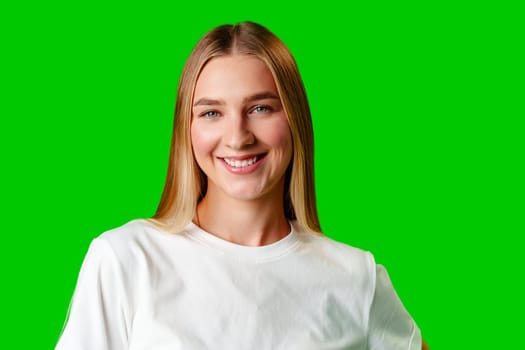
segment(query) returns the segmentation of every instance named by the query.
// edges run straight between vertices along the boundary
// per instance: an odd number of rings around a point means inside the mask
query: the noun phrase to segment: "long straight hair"
[[[190,132],[194,88],[199,75],[205,64],[214,57],[233,55],[252,55],[263,61],[269,68],[274,78],[291,131],[293,148],[293,158],[286,172],[284,199],[285,216],[289,220],[297,220],[298,224],[308,231],[321,234],[316,203],[314,177],[314,150],[312,120],[305,89],[294,58],[284,43],[265,27],[252,22],[244,22],[234,25],[222,25],[208,32],[198,43],[190,55],[183,69],[178,88],[167,176],[162,196],[155,215],[149,221],[159,228],[171,232],[180,232],[194,217],[197,205],[206,193],[208,179],[197,164],[193,154]]]

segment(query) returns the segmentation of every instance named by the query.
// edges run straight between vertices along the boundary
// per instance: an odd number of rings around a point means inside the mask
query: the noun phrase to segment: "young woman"
[[[56,349],[302,349],[421,349],[420,331],[397,297],[384,268],[376,264],[371,254],[322,236],[317,214],[314,187],[312,123],[304,87],[292,55],[281,41],[264,27],[250,22],[216,27],[202,38],[187,61],[179,85],[167,180],[156,215],[151,219],[133,220],[94,239],[82,266],[68,320]]]

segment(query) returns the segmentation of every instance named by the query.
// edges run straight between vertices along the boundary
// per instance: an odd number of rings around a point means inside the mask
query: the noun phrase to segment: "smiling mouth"
[[[244,168],[252,165],[256,163],[262,159],[266,156],[266,152],[249,158],[240,159],[230,158],[227,157],[221,158],[228,166],[235,168]]]

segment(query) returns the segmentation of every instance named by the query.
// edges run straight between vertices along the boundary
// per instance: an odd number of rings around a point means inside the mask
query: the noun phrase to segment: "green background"
[[[385,265],[403,302],[417,322],[432,349],[492,349],[519,348],[523,311],[523,193],[523,54],[523,15],[511,3],[443,2],[386,3],[370,2],[343,4],[327,1],[312,3],[276,1],[191,2],[184,4],[92,2],[0,4],[1,160],[2,241],[0,258],[2,278],[2,349],[52,349],[61,331],[82,259],[90,241],[104,231],[138,217],[152,216],[159,200],[165,179],[177,82],[183,65],[194,44],[206,31],[219,24],[250,20],[264,24],[285,41],[296,57],[311,104],[315,127],[318,206],[324,231],[329,236],[373,252],[378,262]]]

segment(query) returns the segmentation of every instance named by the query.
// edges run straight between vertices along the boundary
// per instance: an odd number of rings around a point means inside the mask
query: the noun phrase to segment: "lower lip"
[[[266,157],[266,154],[263,156],[254,163],[250,165],[243,167],[235,167],[230,165],[223,160],[225,159],[219,159],[222,163],[226,168],[226,169],[232,173],[240,175],[248,174],[252,173],[258,169],[258,168],[262,163]]]

